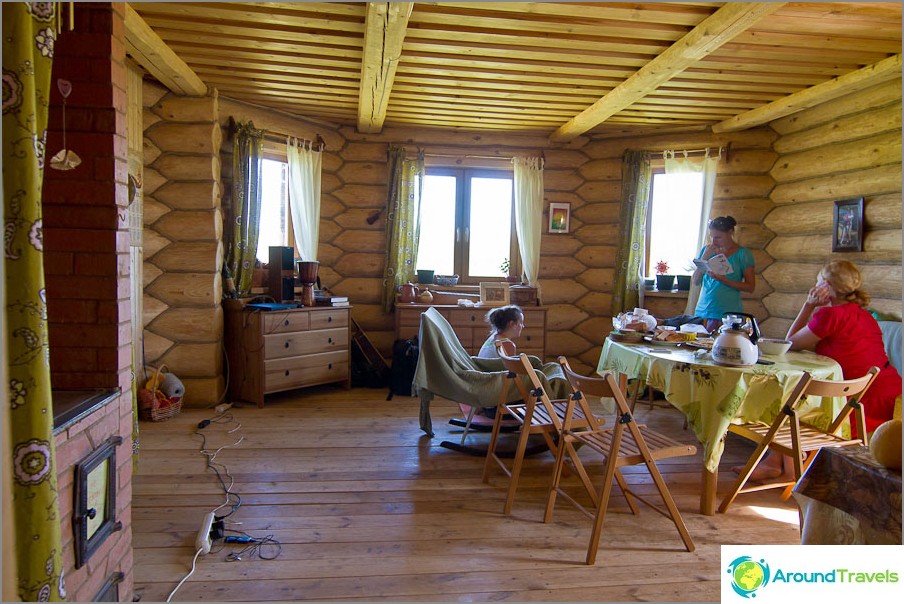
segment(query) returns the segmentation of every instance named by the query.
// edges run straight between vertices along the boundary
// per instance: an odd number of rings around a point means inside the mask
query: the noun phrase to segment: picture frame
[[[75,558],[75,568],[80,568],[112,533],[122,529],[122,523],[116,520],[116,447],[124,441],[121,436],[111,436],[99,447],[75,465],[73,522]]]
[[[551,202],[549,205],[549,218],[548,233],[568,233],[570,220],[570,203],[564,202]]]
[[[509,284],[505,282],[479,282],[480,296],[480,306],[504,306],[510,304],[510,297]]]
[[[863,250],[863,221],[864,199],[862,197],[851,199],[834,201],[833,222],[832,252],[858,252]]]

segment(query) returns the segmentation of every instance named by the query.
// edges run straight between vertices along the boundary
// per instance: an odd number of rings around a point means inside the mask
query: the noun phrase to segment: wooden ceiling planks
[[[130,5],[204,83],[219,89],[222,95],[304,116],[353,125],[362,123],[362,116],[386,114],[367,128],[377,132],[382,124],[442,127],[470,130],[516,130],[552,134],[660,56],[727,3],[715,2],[612,3],[550,2],[458,2],[414,3],[406,27],[396,32],[402,48],[395,75],[379,103],[361,92],[361,74],[364,63],[367,4],[359,2],[332,3],[143,2]],[[657,84],[592,130],[607,131],[606,124],[660,124],[696,128],[703,124],[716,124],[874,64],[901,52],[901,4],[888,2],[786,3],[666,81]]]

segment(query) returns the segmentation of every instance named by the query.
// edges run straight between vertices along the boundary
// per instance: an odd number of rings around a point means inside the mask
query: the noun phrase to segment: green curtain
[[[639,302],[639,289],[642,285],[642,274],[644,267],[646,225],[652,177],[649,151],[627,150],[623,155],[622,178],[622,188],[619,229],[616,256],[616,271],[612,302],[612,315],[635,308]]]
[[[252,277],[258,247],[261,204],[261,187],[260,189],[264,131],[255,129],[252,122],[237,123],[233,139],[233,183],[231,201],[231,210],[232,228],[226,231],[232,234],[227,247],[226,265],[233,278],[239,296],[250,294]]]
[[[41,197],[55,31],[55,3],[4,3],[2,10],[3,149],[4,259],[4,309],[7,338],[4,353],[7,380],[3,401],[9,401],[8,415],[12,442],[4,443],[9,449],[13,467],[4,469],[12,478],[19,597],[24,601],[62,601],[65,597],[62,573],[62,550],[54,443],[46,304],[44,283]]]
[[[417,159],[413,160],[406,159],[405,148],[391,145],[388,152],[390,182],[388,194],[386,228],[387,254],[383,277],[383,309],[385,313],[391,312],[398,286],[413,278],[417,257],[419,234],[419,215],[424,173],[424,156],[422,151],[418,153]]]

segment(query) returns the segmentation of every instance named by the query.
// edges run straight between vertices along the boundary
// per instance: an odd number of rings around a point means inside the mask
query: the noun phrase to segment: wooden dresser
[[[432,305],[397,303],[395,309],[395,334],[397,339],[408,339],[418,335],[420,323],[420,315],[431,307],[436,308],[450,323],[464,348],[472,355],[477,355],[481,346],[488,336],[491,329],[484,318],[491,308],[467,308],[454,305]],[[547,307],[532,306],[523,308],[525,326],[520,337],[514,340],[519,351],[545,359],[546,325]]]
[[[246,310],[237,302],[224,303],[225,319],[225,336],[228,364],[228,397],[263,405],[265,394],[328,383],[342,382],[346,388],[350,388],[350,352],[349,307],[310,307],[265,312]]]

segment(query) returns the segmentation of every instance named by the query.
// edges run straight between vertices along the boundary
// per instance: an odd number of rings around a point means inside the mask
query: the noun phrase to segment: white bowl
[[[757,342],[757,346],[761,355],[784,355],[790,348],[792,343],[788,340],[768,338],[760,338]]]

